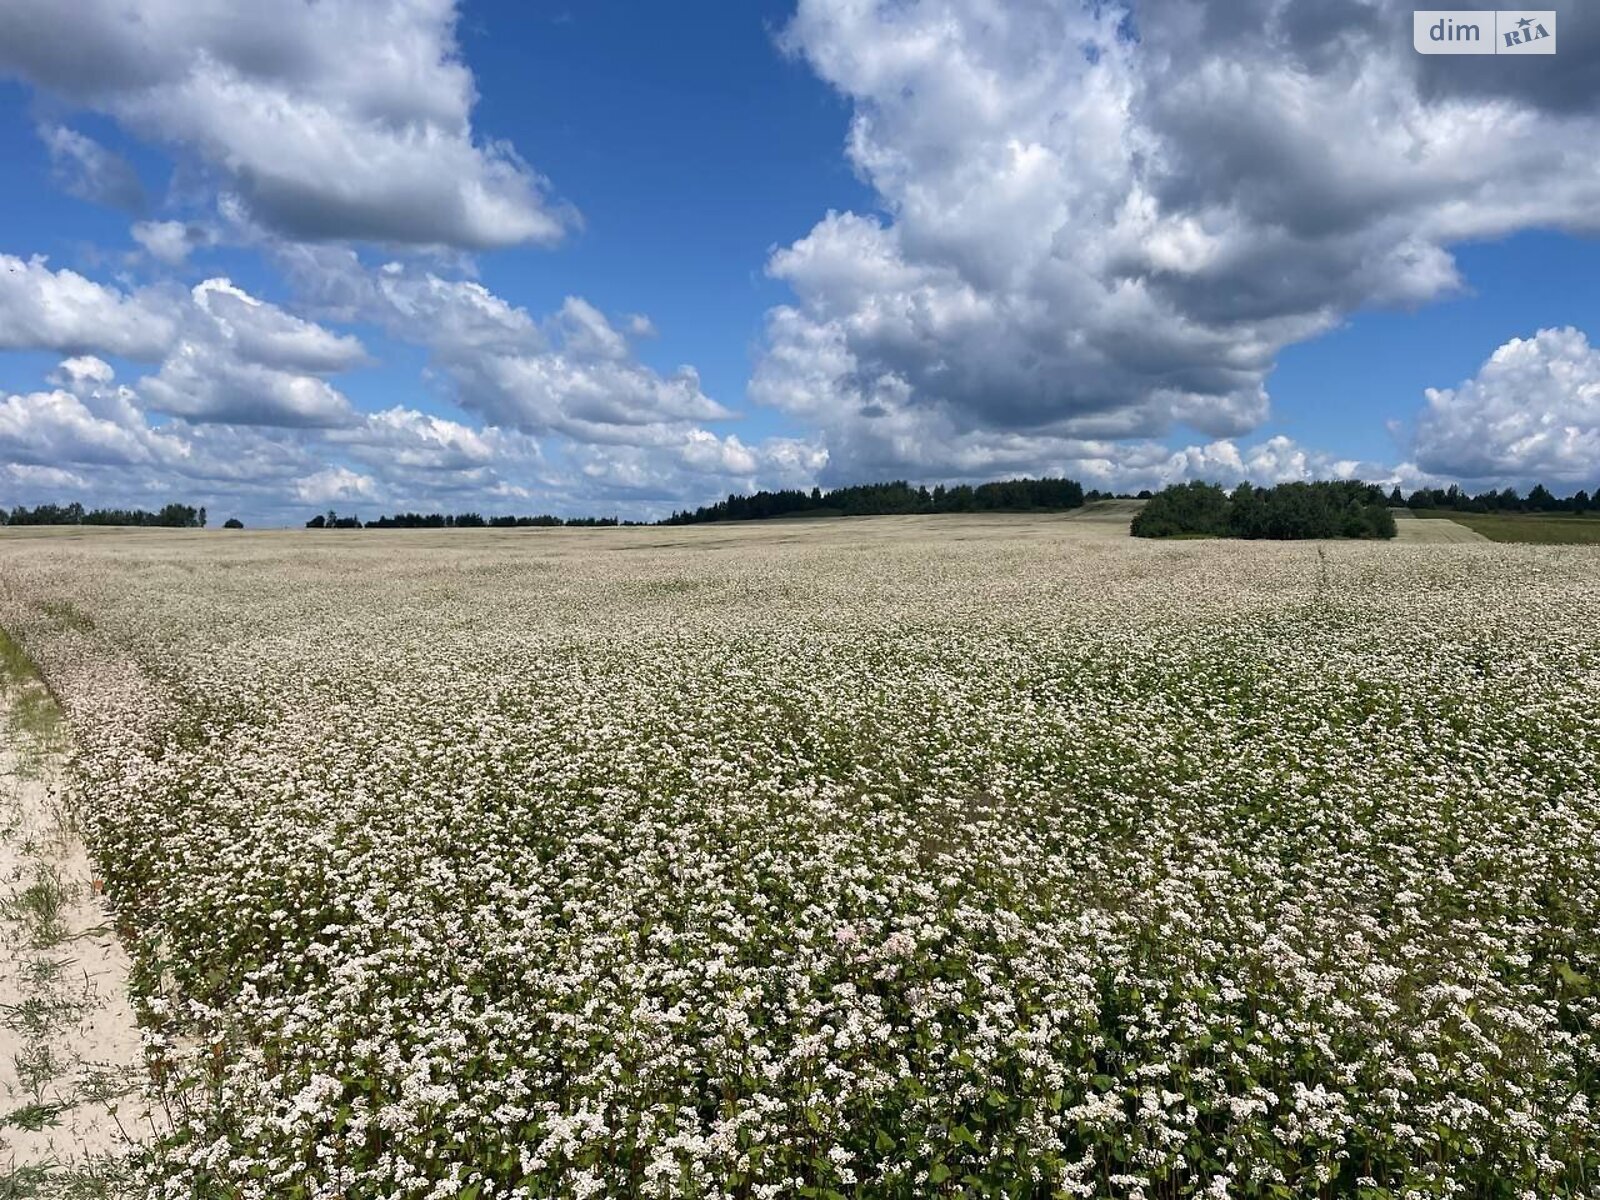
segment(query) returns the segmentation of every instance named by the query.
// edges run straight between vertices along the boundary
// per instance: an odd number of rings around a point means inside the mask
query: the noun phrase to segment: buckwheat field
[[[142,1153],[149,1195],[174,1198],[827,1197],[1592,1197],[1600,1190],[1600,551],[1577,547],[1140,541],[1081,518],[937,517],[636,530],[22,535],[0,541],[0,616],[58,693],[72,728],[73,799],[135,962],[133,990],[164,1135]]]

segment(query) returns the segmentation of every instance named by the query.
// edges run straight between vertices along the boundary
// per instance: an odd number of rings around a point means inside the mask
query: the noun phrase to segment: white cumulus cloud
[[[1512,338],[1493,352],[1474,377],[1451,388],[1427,389],[1425,406],[1417,421],[1414,450],[1417,465],[1425,472],[1446,478],[1493,481],[1514,480],[1592,487],[1600,476],[1600,352],[1579,329],[1568,327],[1539,330],[1528,338]]]
[[[455,41],[457,13],[453,0],[325,0],[262,5],[218,4],[210,0],[144,0],[132,8],[123,0],[10,0],[0,8],[0,74],[21,78],[64,102],[108,113],[136,135],[189,149],[218,173],[255,221],[287,237],[312,240],[347,238],[480,249],[559,239],[574,217],[547,196],[544,181],[507,144],[475,135],[470,118],[477,91]],[[79,134],[51,133],[53,153],[80,164],[82,176],[107,175]]]
[[[340,466],[331,466],[295,480],[295,492],[297,499],[303,503],[315,505],[343,502],[353,502],[373,499],[377,494],[377,483],[373,478]]]
[[[1154,0],[1131,7],[1048,0],[999,5],[987,0],[801,0],[781,42],[852,104],[847,158],[876,194],[881,213],[827,213],[806,236],[772,254],[768,270],[795,298],[772,312],[750,395],[820,427],[839,478],[888,473],[958,473],[976,465],[1070,460],[1082,440],[1159,438],[1184,427],[1225,440],[1259,429],[1271,411],[1265,382],[1282,348],[1330,329],[1357,307],[1424,303],[1461,287],[1453,244],[1541,226],[1588,234],[1600,230],[1600,154],[1600,117],[1579,69],[1566,62],[1542,81],[1485,62],[1483,71],[1446,73],[1410,48],[1410,10],[1391,0]]]
[[[27,260],[0,253],[0,350],[49,350],[71,354],[98,352],[145,360],[160,358],[177,331],[169,299],[150,291],[129,294],[95,282],[68,269],[52,270],[42,255]]]

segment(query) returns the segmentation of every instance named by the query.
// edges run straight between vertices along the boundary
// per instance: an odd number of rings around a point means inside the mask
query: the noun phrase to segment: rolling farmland
[[[0,541],[0,620],[40,666],[72,728],[71,793],[128,947],[154,1102],[171,1120],[139,1164],[151,1195],[252,1197],[824,1196],[1590,1196],[1600,1167],[1594,1105],[1600,1101],[1600,558],[1584,547],[1131,540],[1118,513],[1084,517],[916,517],[655,529],[280,533],[18,531]]]

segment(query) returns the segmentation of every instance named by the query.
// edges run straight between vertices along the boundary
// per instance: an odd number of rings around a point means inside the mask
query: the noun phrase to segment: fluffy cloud
[[[144,466],[177,464],[188,457],[191,449],[184,440],[165,431],[152,429],[140,419],[127,423],[96,414],[83,399],[64,390],[8,396],[0,405],[0,459],[10,463],[56,468],[84,465]]]
[[[50,350],[72,354],[98,352],[145,360],[159,359],[177,332],[169,298],[151,291],[129,294],[98,284],[70,270],[51,271],[44,256],[25,260],[0,253],[0,350]]]
[[[138,388],[154,409],[190,420],[264,426],[337,426],[352,424],[358,418],[347,398],[320,376],[364,364],[367,355],[358,340],[303,320],[254,297],[223,279],[212,279],[195,286],[183,334],[162,363],[159,373],[142,380]]]
[[[594,359],[568,345],[559,343],[544,352],[470,358],[442,359],[456,382],[461,403],[492,421],[535,432],[559,432],[579,441],[631,444],[657,440],[664,426],[686,421],[719,419],[732,415],[702,392],[698,376],[692,367],[682,367],[666,377],[638,363]]]
[[[469,427],[412,410],[391,409],[338,428],[267,429],[239,424],[193,423],[180,419],[152,427],[133,388],[114,385],[110,366],[94,358],[77,358],[62,363],[51,375],[57,390],[7,397],[0,404],[0,504],[79,500],[91,503],[157,506],[174,498],[208,505],[216,515],[239,513],[253,521],[300,523],[307,510],[333,506],[374,516],[378,508],[527,508],[536,493],[522,484],[540,471],[538,446],[519,435]],[[538,475],[540,493],[563,486],[557,476]]]
[[[568,297],[555,313],[533,313],[475,281],[470,250],[557,239],[569,218],[515,153],[473,132],[474,80],[456,51],[451,0],[323,0],[254,10],[196,0],[105,0],[74,5],[18,0],[0,7],[0,71],[201,158],[239,237],[285,269],[303,307],[298,314],[217,278],[193,288],[100,284],[37,259],[0,258],[0,347],[69,355],[39,392],[5,399],[6,487],[53,486],[47,468],[100,487],[118,469],[140,488],[217,486],[286,503],[587,509],[612,501],[650,512],[735,490],[903,476],[930,481],[1050,472],[1121,490],[1192,478],[1262,481],[1388,472],[1254,432],[1270,415],[1265,381],[1282,347],[1330,329],[1358,306],[1420,304],[1462,286],[1449,247],[1538,225],[1586,233],[1600,228],[1600,159],[1593,84],[1577,61],[1444,63],[1411,52],[1408,13],[1389,0],[1146,0],[1136,14],[1076,0],[801,0],[781,42],[853,105],[847,157],[878,198],[872,213],[831,212],[767,262],[792,297],[770,313],[749,398],[787,414],[796,436],[755,439],[716,425],[737,415],[707,393],[693,367],[654,367],[639,344],[656,333],[648,317]],[[1474,381],[1429,395],[1406,474],[1575,479],[1599,459],[1592,351],[1575,331],[1550,330],[1503,348]],[[343,323],[360,322],[427,351],[427,383],[462,412],[360,411],[338,381],[370,360]],[[62,124],[40,128],[63,184],[79,194],[130,207],[138,177],[110,151]],[[213,233],[176,220],[134,222],[131,272],[180,267]],[[415,254],[373,269],[351,241],[411,244]],[[106,358],[155,364],[120,387]],[[1581,53],[1594,42],[1565,6],[1563,34]]]
[[[108,113],[140,135],[189,148],[219,172],[256,221],[288,237],[313,240],[347,238],[479,248],[558,240],[573,216],[546,197],[544,182],[505,144],[475,137],[470,118],[476,95],[471,73],[457,56],[454,0],[322,0],[316,4],[220,5],[208,0],[145,0],[134,15],[122,0],[10,0],[0,8],[0,74],[13,75],[70,102]],[[63,153],[74,157],[80,144],[69,140]]]
[[[1513,338],[1498,348],[1472,378],[1452,388],[1426,390],[1426,405],[1417,421],[1414,449],[1417,466],[1432,475],[1471,480],[1541,481],[1590,487],[1600,469],[1600,348],[1592,347],[1584,333],[1571,327],[1540,330],[1528,339]]]
[[[1225,439],[1200,446],[1189,446],[1168,456],[1155,473],[1154,486],[1193,480],[1234,484],[1248,482],[1261,486],[1318,479],[1360,479],[1369,482],[1388,482],[1394,475],[1388,467],[1356,460],[1340,459],[1301,446],[1289,438],[1279,435],[1242,449],[1234,441]]]
[[[228,342],[238,357],[251,362],[279,369],[321,373],[344,371],[367,362],[366,352],[355,337],[336,333],[292,315],[241,290],[224,278],[211,278],[191,290],[197,311],[209,319],[217,335]]]
[[[51,375],[51,381],[77,394],[111,383],[115,375],[113,368],[103,360],[90,354],[63,360]]]
[[[140,389],[153,409],[192,421],[284,427],[344,425],[357,419],[349,401],[327,381],[313,376],[278,370],[230,357],[224,346],[185,340],[163,363],[160,372],[141,381]]]
[[[471,279],[449,279],[411,264],[392,262],[370,271],[350,249],[279,246],[278,257],[303,293],[317,306],[344,318],[372,321],[399,338],[426,346],[433,369],[449,384],[453,401],[493,425],[535,436],[559,435],[579,442],[642,446],[675,443],[693,423],[730,418],[733,414],[703,392],[697,372],[687,365],[664,375],[638,360],[631,340],[654,333],[646,318],[626,317],[621,328],[583,298],[569,296],[558,311],[542,321]]]
[[[377,494],[376,480],[343,467],[329,467],[296,480],[296,496],[303,503],[315,505],[338,503],[353,503],[374,498]]]
[[[360,426],[330,434],[331,442],[349,447],[350,453],[377,468],[389,467],[407,471],[450,472],[479,470],[505,456],[504,435],[497,429],[476,429],[448,419],[414,410],[397,407],[368,415]],[[528,440],[517,448],[521,457],[536,457],[537,445]]]
[[[186,293],[160,288],[126,294],[67,270],[52,271],[42,257],[27,261],[0,254],[0,349],[51,350],[79,355],[57,371],[74,379],[85,372],[109,371],[100,354],[161,361],[160,371],[142,380],[139,389],[152,408],[193,421],[216,421],[250,425],[340,425],[356,419],[348,400],[321,376],[359,367],[368,360],[360,341],[298,318],[235,287],[227,279],[210,279]]]
[[[165,265],[175,267],[183,264],[193,249],[210,241],[210,236],[204,228],[175,221],[147,221],[134,223],[129,234],[152,258]]]
[[[597,444],[574,447],[571,456],[583,492],[600,500],[617,501],[664,517],[669,510],[720,497],[731,491],[749,492],[763,488],[809,488],[828,462],[828,451],[816,442],[792,438],[769,438],[750,446],[734,435],[720,436],[703,429],[689,429],[675,433],[661,444],[649,447]]]
[[[0,503],[87,498],[96,503],[157,504],[176,496],[258,520],[300,522],[307,506],[363,513],[406,510],[595,512],[616,502],[634,512],[666,512],[688,495],[701,500],[733,488],[809,484],[826,453],[793,439],[772,439],[755,447],[693,427],[659,433],[660,443],[646,447],[562,443],[551,457],[540,440],[518,430],[469,424],[402,406],[365,414],[339,404],[334,423],[300,418],[288,409],[296,400],[269,395],[286,373],[232,359],[187,372],[193,342],[181,341],[158,374],[139,381],[137,389],[117,384],[110,364],[87,354],[62,361],[49,376],[55,389],[6,398],[0,405]],[[225,281],[210,281],[204,288],[244,304]],[[175,418],[154,427],[145,409],[163,409]],[[258,423],[264,405],[275,406],[275,429]]]
[[[372,415],[360,427],[328,434],[382,479],[390,495],[401,495],[402,481],[384,478],[385,463],[409,457],[413,484],[427,478],[432,495],[445,494],[452,481],[436,468],[443,464],[481,494],[513,503],[539,496],[552,506],[578,512],[614,502],[636,512],[660,513],[736,490],[813,485],[830,454],[815,438],[771,437],[752,442],[706,429],[704,424],[736,416],[704,393],[692,367],[664,374],[639,361],[634,343],[656,332],[648,317],[636,313],[613,319],[582,298],[569,296],[555,313],[540,319],[470,279],[449,279],[411,264],[392,262],[371,270],[348,248],[279,245],[274,252],[300,292],[319,313],[381,325],[393,336],[428,347],[431,373],[447,385],[449,398],[487,423],[480,431],[405,409]],[[500,491],[486,491],[491,461]],[[513,479],[536,485],[529,492]]]
[[[147,202],[142,183],[132,166],[122,157],[82,134],[64,126],[55,125],[40,128],[40,135],[50,155],[53,173],[58,184],[71,195],[91,202],[135,212],[143,210]]]
[[[563,487],[559,471],[549,469],[539,442],[524,434],[491,426],[474,427],[434,414],[397,407],[367,415],[359,425],[326,433],[327,448],[357,464],[374,485],[363,498],[395,510],[478,509],[526,511],[529,503],[543,503],[550,490]]]
[[[113,369],[101,359],[84,355],[63,361],[50,375],[55,389],[6,397],[0,405],[0,460],[12,468],[3,479],[14,497],[75,498],[96,504],[138,499],[164,500],[201,493],[207,500],[232,496],[237,501],[278,500],[289,494],[295,478],[315,473],[323,456],[311,440],[317,431],[290,436],[241,425],[193,424],[181,419],[154,426],[147,417],[139,391],[116,383]],[[73,496],[63,497],[61,488],[76,488]]]
[[[379,277],[377,318],[389,320],[401,333],[428,346],[435,363],[452,381],[457,402],[494,424],[534,434],[561,434],[579,441],[636,444],[659,442],[674,425],[729,417],[731,413],[702,392],[697,372],[686,365],[665,376],[637,360],[626,336],[590,303],[570,296],[554,316],[540,323],[471,281],[445,281],[436,276],[386,268]]]
[[[80,492],[90,486],[88,480],[79,473],[59,468],[30,464],[13,464],[0,465],[0,480],[9,491],[24,491],[32,493],[76,490]]]
[[[1410,48],[1410,10],[1392,2],[1151,0],[1137,7],[1137,33],[1126,10],[1065,0],[925,0],[907,5],[851,0],[801,0],[782,42],[854,105],[847,156],[877,194],[886,217],[831,212],[805,238],[773,254],[768,271],[791,286],[796,301],[773,312],[751,396],[823,426],[836,470],[960,471],[962,464],[1060,460],[1085,439],[1158,437],[1179,424],[1222,438],[1255,429],[1269,414],[1264,381],[1282,347],[1326,330],[1360,305],[1422,303],[1461,286],[1449,245],[1539,225],[1584,232],[1600,229],[1600,157],[1569,152],[1600,137],[1592,86],[1584,102],[1573,79],[1556,104],[1546,89],[1494,72],[1494,85],[1460,83]]]

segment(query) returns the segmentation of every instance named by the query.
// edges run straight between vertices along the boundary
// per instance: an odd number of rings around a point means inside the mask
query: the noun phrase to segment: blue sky
[[[1293,0],[1109,6],[1051,0],[999,10],[973,0],[787,0],[735,6],[322,0],[261,15],[193,0],[88,0],[70,15],[44,0],[18,0],[0,14],[0,256],[0,502],[151,503],[180,496],[271,524],[329,505],[374,514],[399,507],[658,514],[734,491],[905,476],[922,482],[1064,472],[1099,487],[1353,475],[1398,482],[1600,484],[1600,239],[1600,114],[1593,35],[1569,6],[1555,60],[1422,60],[1409,49],[1409,11],[1387,4],[1338,11]]]
[[[1274,428],[1304,443],[1326,447],[1342,455],[1382,462],[1392,461],[1407,448],[1387,428],[1391,420],[1411,425],[1428,387],[1447,387],[1476,374],[1484,359],[1511,336],[1527,338],[1543,328],[1572,326],[1585,330],[1600,330],[1600,241],[1539,230],[1457,247],[1456,255],[1466,287],[1456,296],[1415,307],[1359,311],[1337,331],[1284,350],[1269,381],[1275,408]]]
[[[765,276],[768,251],[802,237],[828,208],[870,210],[874,194],[856,178],[842,152],[851,113],[847,104],[803,66],[780,53],[773,38],[793,9],[788,3],[644,5],[605,0],[581,5],[488,3],[465,5],[461,41],[484,94],[476,119],[487,135],[512,139],[584,214],[585,230],[554,255],[528,250],[484,261],[484,281],[535,309],[556,308],[567,293],[580,292],[606,310],[649,312],[661,335],[641,356],[663,370],[684,362],[696,364],[712,397],[741,406],[766,310],[785,299],[786,289]],[[764,430],[784,425],[778,414],[752,412],[749,425]]]

